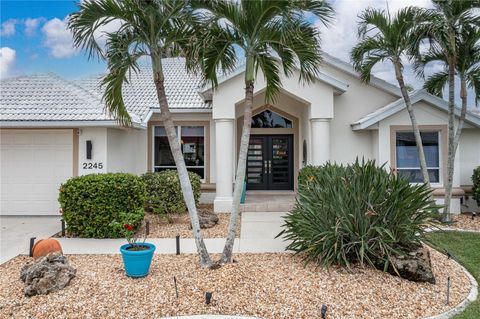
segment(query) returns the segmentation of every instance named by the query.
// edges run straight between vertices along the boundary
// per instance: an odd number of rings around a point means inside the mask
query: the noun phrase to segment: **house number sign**
[[[97,162],[93,163],[83,163],[83,169],[103,169],[104,166],[102,162]]]

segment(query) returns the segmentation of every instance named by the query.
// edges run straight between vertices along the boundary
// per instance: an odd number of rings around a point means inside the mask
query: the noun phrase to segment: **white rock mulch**
[[[480,214],[476,214],[476,215],[472,220],[472,215],[463,213],[462,214],[456,215],[452,215],[452,220],[454,223],[448,227],[444,228],[450,230],[460,230],[469,231],[480,232]]]
[[[301,260],[291,254],[236,254],[235,259],[239,262],[214,270],[200,269],[196,255],[155,255],[149,277],[133,280],[125,276],[120,255],[72,255],[68,257],[77,270],[77,276],[65,290],[45,296],[23,297],[23,284],[18,277],[20,268],[32,260],[25,256],[18,257],[0,266],[0,318],[157,318],[173,316],[201,314],[217,314],[251,316],[263,318],[319,318],[322,304],[328,305],[328,318],[414,318],[427,317],[444,312],[461,302],[469,294],[470,286],[468,278],[459,266],[441,254],[432,250],[431,257],[437,284],[415,283],[369,268],[356,267],[350,272],[340,269],[323,270],[312,265],[304,268]],[[451,277],[451,288],[450,305],[445,305],[447,276]],[[205,305],[204,296],[207,291],[213,292],[213,303]],[[179,297],[176,299],[173,276],[177,277]]]

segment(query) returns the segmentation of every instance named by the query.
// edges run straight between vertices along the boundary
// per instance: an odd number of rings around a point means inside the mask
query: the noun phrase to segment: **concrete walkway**
[[[281,226],[283,222],[281,217],[286,213],[263,212],[251,212],[247,213],[242,213],[240,238],[235,240],[234,249],[234,253],[245,252],[284,252],[287,243],[280,239],[275,239],[275,237],[281,230]],[[103,239],[59,238],[64,254],[118,254],[120,246],[125,243],[125,239]],[[176,243],[175,238],[148,238],[147,241],[155,245],[157,254],[176,254]],[[225,242],[225,238],[208,238],[204,240],[207,248],[210,253],[222,253]],[[180,243],[180,253],[196,253],[196,246],[193,238],[181,238]]]
[[[38,239],[50,237],[61,230],[60,216],[53,217],[51,216],[0,216],[0,226],[1,230],[0,243],[0,264],[1,264],[20,254],[28,254],[29,248],[30,238],[35,237]]]

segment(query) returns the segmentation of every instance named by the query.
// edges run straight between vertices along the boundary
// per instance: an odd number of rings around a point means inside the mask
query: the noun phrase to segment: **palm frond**
[[[102,49],[95,37],[98,30],[116,20],[125,23],[129,23],[133,17],[129,9],[132,0],[119,1],[111,0],[87,0],[79,3],[79,10],[68,17],[68,28],[72,33],[74,46],[85,49],[89,57],[102,57]]]
[[[442,71],[434,74],[428,77],[425,82],[423,87],[430,93],[439,97],[443,98],[443,90],[446,85],[448,82],[448,72],[446,71]]]
[[[142,48],[136,46],[136,34],[131,32],[126,31],[121,33],[115,33],[109,34],[107,41],[107,49],[105,55],[106,60],[108,64],[108,72],[102,79],[101,84],[104,89],[103,99],[106,105],[107,110],[111,114],[123,125],[127,126],[131,124],[131,118],[124,103],[122,92],[123,84],[128,82],[130,76],[130,72],[137,72],[139,69],[137,62],[140,57],[149,54]],[[130,52],[130,46],[135,45],[133,53]]]

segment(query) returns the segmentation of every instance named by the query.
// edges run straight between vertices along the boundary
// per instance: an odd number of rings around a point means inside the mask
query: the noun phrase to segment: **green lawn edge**
[[[469,271],[478,282],[480,282],[480,233],[453,231],[440,231],[438,232],[434,232],[427,235],[428,240],[428,244],[441,252],[449,252],[453,257],[457,261]],[[456,319],[476,319],[480,318],[480,298],[479,298],[473,302],[460,314],[454,317]]]

